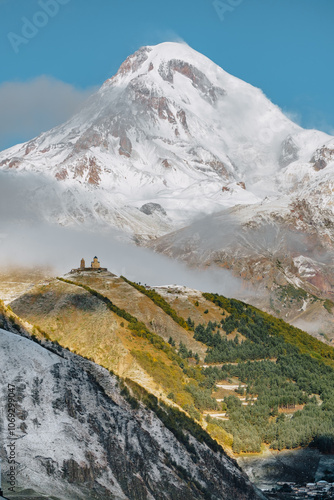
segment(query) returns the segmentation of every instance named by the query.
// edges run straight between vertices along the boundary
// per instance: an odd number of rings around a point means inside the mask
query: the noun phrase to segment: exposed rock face
[[[162,160],[162,165],[166,168],[170,168],[171,166],[170,162],[166,159]]]
[[[322,305],[324,299],[334,300],[334,245],[334,231],[330,207],[324,209],[320,208],[315,212],[310,203],[306,199],[297,200],[287,205],[269,202],[249,207],[236,207],[195,222],[190,226],[174,232],[150,242],[149,247],[172,258],[181,260],[195,267],[217,266],[232,271],[234,275],[242,279],[244,287],[250,286],[250,293],[244,294],[240,286],[239,297],[293,324],[298,320],[296,325],[323,340],[320,333],[325,331],[329,338],[334,339],[334,330],[332,316]],[[282,287],[288,287],[297,298],[282,300]],[[228,193],[230,188],[223,185],[222,190]],[[315,303],[314,295],[323,300]],[[300,292],[301,288],[304,292],[304,298]]]
[[[281,153],[279,159],[279,164],[281,167],[285,167],[289,165],[291,163],[297,160],[298,160],[298,153],[299,149],[295,143],[294,144],[293,137],[289,136],[282,142]]]
[[[147,203],[140,208],[140,211],[148,215],[152,215],[153,213],[158,212],[166,216],[167,214],[163,207],[159,204],[155,203]]]
[[[55,178],[59,181],[66,180],[64,179],[68,178],[68,173],[66,169],[64,168],[55,174]]]
[[[208,59],[184,44],[167,43],[152,47],[141,48],[124,62],[115,76],[107,81],[78,114],[62,125],[28,142],[0,153],[0,167],[10,175],[27,172],[30,179],[36,178],[36,189],[32,187],[28,194],[39,217],[64,225],[86,223],[91,226],[113,226],[128,233],[125,237],[141,244],[169,234],[186,227],[201,216],[244,207],[240,227],[254,230],[268,228],[268,242],[273,230],[281,234],[293,231],[311,243],[311,252],[304,254],[302,250],[289,253],[289,269],[293,270],[292,261],[299,256],[317,260],[316,249],[323,257],[325,250],[334,251],[334,140],[326,134],[315,130],[305,130],[292,122],[257,89],[228,74]],[[197,263],[216,263],[229,266],[242,276],[255,276],[255,270],[259,269],[257,280],[263,282],[277,273],[272,255],[278,253],[275,249],[257,245],[256,238],[249,234],[253,250],[236,252],[240,247],[240,233],[236,231],[226,247],[217,248],[214,238],[209,240],[214,244],[197,257]],[[327,293],[332,289],[331,279],[318,277],[308,281]],[[183,259],[194,260],[193,235],[189,239]],[[138,209],[150,205],[152,200],[164,210]],[[249,269],[249,262],[260,264]],[[291,276],[298,282],[300,275]],[[262,204],[270,209],[262,210]]]
[[[324,169],[330,163],[334,161],[334,149],[332,149],[324,146],[321,148],[317,149],[314,155],[311,160],[314,164],[314,169],[317,171]]]
[[[132,149],[132,145],[130,139],[125,135],[123,135],[120,140],[120,147],[119,151],[120,155],[124,155],[128,157],[132,156],[131,155]]]
[[[162,63],[159,68],[159,73],[162,78],[170,83],[174,83],[174,76],[176,72],[179,73],[187,78],[191,81],[194,88],[200,90],[203,97],[211,103],[216,102],[219,97],[222,97],[227,94],[224,90],[218,87],[213,87],[210,81],[205,74],[191,64],[180,60],[173,59],[166,63]]]
[[[16,442],[18,487],[30,488],[38,494],[62,500],[73,498],[85,500],[101,499],[110,500],[165,500],[169,499],[186,500],[210,498],[214,500],[237,498],[241,500],[263,498],[261,494],[256,492],[234,463],[221,453],[214,453],[206,445],[189,436],[195,451],[190,453],[161,422],[153,412],[147,409],[140,403],[136,411],[124,398],[116,378],[95,364],[47,342],[44,347],[15,333],[0,330],[0,347],[3,357],[0,375],[2,407],[6,408],[7,383],[15,385],[17,427],[16,432],[19,438]],[[0,453],[6,470],[6,443],[1,443]]]
[[[116,75],[116,76],[121,75],[132,72],[132,73],[136,72],[147,59],[149,54],[151,50],[149,47],[142,47],[142,48],[138,50],[135,54],[130,55],[124,62],[119,69]]]

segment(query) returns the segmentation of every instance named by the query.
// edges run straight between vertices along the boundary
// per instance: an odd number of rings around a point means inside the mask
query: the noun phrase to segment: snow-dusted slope
[[[48,349],[14,333],[0,329],[0,351],[1,355],[0,378],[1,409],[7,410],[8,394],[8,384],[15,389],[13,394],[16,401],[15,422],[16,492],[24,490],[28,498],[34,490],[36,498],[41,496],[58,500],[94,500],[98,499],[111,500],[191,500],[208,498],[209,491],[213,500],[236,498],[243,500],[254,500],[262,498],[261,493],[257,493],[243,473],[222,453],[214,453],[205,445],[190,437],[196,459],[187,450],[153,413],[140,404],[135,411],[122,395],[116,377],[110,375],[108,371],[61,348],[47,343]],[[14,439],[7,433],[8,422],[3,414],[1,421],[1,439],[0,453],[2,461],[3,487],[5,494],[12,498],[7,481],[9,444]],[[184,470],[189,475],[185,481]]]
[[[238,204],[253,204],[268,196],[287,189],[295,190],[301,172],[305,181],[315,172],[310,161],[331,137],[316,131],[305,131],[291,121],[256,88],[230,75],[207,58],[182,43],[164,43],[153,47],[143,47],[125,61],[115,76],[107,80],[81,111],[65,124],[45,133],[25,144],[16,146],[0,154],[0,166],[7,171],[24,172],[35,172],[43,183],[34,197],[47,218],[65,224],[72,222],[100,222],[109,224],[143,236],[157,236],[188,223],[194,216],[211,213]]]
[[[155,251],[183,261],[194,267],[208,268],[210,266],[222,267],[230,270],[244,281],[244,290],[238,291],[238,297],[299,327],[323,341],[326,333],[326,339],[334,342],[334,329],[331,305],[334,301],[334,231],[332,197],[326,202],[317,204],[317,192],[311,190],[303,198],[284,196],[264,200],[260,203],[234,207],[198,220],[186,227],[156,239],[146,244]]]

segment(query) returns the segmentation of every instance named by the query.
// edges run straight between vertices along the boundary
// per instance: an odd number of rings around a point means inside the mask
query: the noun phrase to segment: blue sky
[[[203,53],[230,73],[262,89],[269,98],[286,112],[291,113],[302,126],[318,128],[334,134],[333,63],[334,35],[334,0],[220,0],[171,0],[167,1],[151,0],[0,0],[0,48],[1,60],[0,83],[0,149],[30,138],[64,120],[79,107],[90,92],[115,73],[125,58],[143,45],[152,45],[165,41],[182,39],[195,49]]]

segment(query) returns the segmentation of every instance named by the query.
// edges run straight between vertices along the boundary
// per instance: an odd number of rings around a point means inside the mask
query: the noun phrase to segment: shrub
[[[184,405],[183,409],[194,419],[199,421],[201,416],[199,411],[195,409],[194,405],[190,404],[192,405]]]
[[[332,310],[334,306],[334,303],[331,301],[327,299],[325,300],[323,305],[326,310],[331,314],[332,314]]]
[[[192,330],[192,327],[188,325],[184,318],[180,317],[177,313],[165,299],[159,294],[154,290],[148,289],[141,285],[136,283],[132,282],[123,276],[120,276],[124,281],[135,288],[142,293],[147,296],[159,307],[174,320],[174,321],[187,330]]]
[[[227,432],[221,427],[213,421],[215,419],[210,418],[210,420],[207,427],[207,430],[212,437],[217,440],[217,441],[220,445],[232,447],[233,443],[233,435]]]

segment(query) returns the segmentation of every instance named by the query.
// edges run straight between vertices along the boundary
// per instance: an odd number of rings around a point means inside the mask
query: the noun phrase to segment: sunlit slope
[[[220,321],[223,313],[222,309],[204,297],[201,291],[191,289],[184,286],[175,286],[172,285],[166,286],[153,287],[171,306],[179,315],[185,318],[191,317],[191,319],[196,325],[200,323],[206,323],[209,321]]]
[[[36,287],[11,303],[14,314],[35,325],[35,334],[58,342],[72,351],[92,360],[126,379],[130,388],[134,382],[170,405],[176,405],[201,424],[221,444],[237,452],[258,452],[264,444],[276,449],[306,446],[312,442],[317,446],[323,446],[325,429],[326,446],[334,446],[332,408],[334,404],[334,394],[331,389],[334,379],[334,349],[287,323],[240,301],[176,286],[150,288],[106,272],[75,272]],[[291,412],[292,418],[285,417],[285,412]]]
[[[114,276],[110,273],[84,273],[80,272],[70,276],[69,279],[82,284],[88,285],[99,292],[104,296],[108,298],[117,306],[128,311],[140,321],[142,321],[149,329],[157,334],[167,341],[171,335],[178,345],[182,341],[187,348],[197,352],[203,359],[207,348],[201,343],[195,341],[192,334],[178,324],[149,298],[129,284],[121,277]],[[185,317],[181,314],[186,320],[189,315]]]
[[[239,321],[242,316],[237,310],[244,306],[260,316],[265,324],[269,334],[274,334],[280,336],[289,344],[293,345],[299,349],[301,353],[307,354],[324,362],[334,367],[334,348],[324,343],[305,332],[268,313],[241,301],[226,298],[217,294],[204,293],[192,290],[186,287],[167,286],[169,287],[154,287],[162,296],[179,314],[183,314],[187,312],[196,325],[215,321],[219,322],[224,318],[231,316]],[[226,332],[224,326],[221,326],[221,332],[228,339],[238,334],[241,340],[243,336],[236,322],[236,327],[230,333]]]
[[[198,366],[189,367],[187,360],[183,360],[171,346],[141,322],[141,318],[145,318],[148,325],[151,318],[156,320],[158,325],[165,326],[164,336],[177,336],[193,347],[198,345],[202,354],[207,348],[192,339],[193,332],[183,329],[151,301],[130,285],[108,273],[97,275],[91,273],[86,276],[77,274],[68,276],[73,282],[66,282],[55,278],[47,284],[36,287],[13,302],[11,306],[15,314],[34,325],[36,336],[42,335],[83,356],[90,359],[121,376],[132,380],[163,399],[167,399],[167,395],[172,393],[174,402],[188,411],[194,407],[194,400],[190,393],[185,390],[186,384],[192,381],[196,387],[202,377]],[[112,311],[105,302],[108,294],[117,312]],[[92,294],[89,290],[94,291],[98,296]],[[210,403],[215,407],[215,400]],[[191,370],[188,374],[187,367]]]
[[[135,373],[141,371],[125,345],[127,340],[121,341],[121,332],[126,332],[127,323],[114,313],[108,310],[105,304],[83,289],[79,287],[53,279],[47,284],[35,287],[12,303],[12,309],[20,317],[28,321],[35,326],[37,336],[40,328],[53,341],[59,342],[62,346],[79,353],[84,357],[91,358],[97,363],[115,371],[121,375],[132,375],[136,379]],[[142,383],[143,373],[140,373]]]
[[[0,297],[6,304],[14,300],[14,299],[27,292],[35,285],[39,283],[42,283],[51,278],[54,274],[51,268],[45,267],[26,267],[15,265],[7,265],[5,266],[0,264]]]

